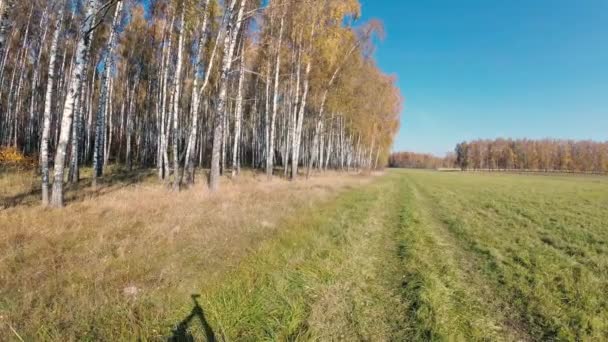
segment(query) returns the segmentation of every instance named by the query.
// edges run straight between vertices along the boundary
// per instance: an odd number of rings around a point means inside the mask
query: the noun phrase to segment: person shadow
[[[172,336],[168,338],[167,342],[191,342],[195,341],[194,337],[189,330],[190,324],[197,319],[201,322],[207,342],[216,342],[215,334],[212,328],[206,319],[204,312],[198,301],[199,295],[194,293],[191,297],[194,303],[194,306],[190,314],[179,323],[172,332]]]

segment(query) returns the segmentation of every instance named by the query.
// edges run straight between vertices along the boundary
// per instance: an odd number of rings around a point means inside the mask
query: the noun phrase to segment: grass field
[[[144,176],[134,183],[112,182],[100,194],[73,195],[73,202],[63,211],[41,209],[27,204],[14,205],[0,211],[0,335],[9,340],[187,340],[191,337],[202,340],[256,341],[261,340],[399,340],[507,340],[608,340],[608,178],[589,176],[561,176],[449,173],[392,169],[382,176],[347,176],[337,174],[294,183],[278,180],[269,183],[250,177],[226,183],[221,194],[207,194],[203,186],[174,195]],[[9,195],[15,199],[23,182],[4,181],[13,185]]]
[[[406,273],[404,291],[408,303],[415,308],[412,317],[416,323],[416,336],[421,338],[459,336],[465,339],[515,340],[606,340],[608,336],[608,184],[607,178],[576,176],[533,176],[490,174],[446,174],[408,171],[400,174],[405,194],[402,222],[401,240]]]

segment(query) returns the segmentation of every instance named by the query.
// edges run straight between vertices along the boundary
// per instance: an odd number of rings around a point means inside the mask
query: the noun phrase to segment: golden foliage
[[[4,167],[20,169],[20,170],[25,169],[34,168],[36,165],[36,159],[31,157],[26,156],[14,147],[0,147],[0,167]]]

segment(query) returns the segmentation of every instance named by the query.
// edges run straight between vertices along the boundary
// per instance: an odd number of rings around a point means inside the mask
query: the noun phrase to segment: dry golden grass
[[[86,332],[88,337],[95,337],[95,325],[114,320],[120,314],[125,325],[114,329],[129,329],[130,322],[152,321],[165,322],[201,285],[201,279],[214,279],[238,264],[243,257],[281,229],[278,224],[282,219],[314,204],[331,198],[341,191],[369,182],[372,177],[341,174],[328,174],[303,181],[290,182],[282,179],[267,180],[262,176],[247,171],[235,180],[223,179],[220,193],[209,193],[202,182],[190,189],[175,194],[155,181],[152,171],[107,179],[105,185],[94,191],[85,186],[68,192],[68,206],[63,209],[44,209],[37,205],[36,181],[31,181],[31,175],[4,174],[0,179],[2,202],[5,208],[0,210],[0,336],[15,336],[12,328],[25,339],[55,339],[61,336],[78,336]],[[147,311],[137,310],[141,305],[154,307]]]

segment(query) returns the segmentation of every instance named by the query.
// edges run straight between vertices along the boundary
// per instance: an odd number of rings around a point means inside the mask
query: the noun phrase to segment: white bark
[[[53,189],[51,205],[55,207],[63,207],[63,183],[66,152],[70,136],[70,131],[74,110],[74,103],[81,89],[84,68],[86,61],[86,52],[91,40],[92,27],[94,15],[97,11],[98,5],[98,0],[88,0],[85,6],[85,17],[78,42],[75,62],[75,66],[71,74],[68,93],[66,97],[64,107],[61,124],[61,130],[55,156]]]
[[[33,13],[33,8],[29,13],[28,22],[24,35],[23,44],[21,48],[21,55],[18,59],[19,63],[20,63],[18,68],[20,71],[19,78],[17,86],[16,94],[14,95],[13,100],[8,103],[9,109],[12,102],[16,103],[12,113],[14,117],[13,119],[14,123],[13,134],[13,145],[16,150],[18,147],[18,131],[19,115],[21,111],[21,106],[22,102],[20,99],[20,97],[24,75],[26,74],[25,61],[27,59],[27,55],[30,48],[29,33],[31,21]],[[9,95],[13,92],[9,89]]]
[[[81,124],[80,125],[81,119],[82,97],[82,91],[76,99],[74,107],[74,115],[72,127],[71,150],[71,155],[69,177],[71,183],[77,183],[80,177],[79,172],[79,135]]]
[[[187,175],[186,183],[191,185],[194,181],[194,161],[195,155],[194,151],[196,144],[196,137],[198,129],[200,96],[199,93],[199,78],[201,73],[205,74],[204,88],[205,86],[206,88],[213,63],[217,46],[217,40],[214,47],[213,52],[208,62],[209,66],[206,70],[203,66],[202,57],[202,52],[206,44],[208,36],[207,30],[208,14],[209,14],[208,7],[209,0],[204,0],[203,5],[204,15],[201,30],[201,36],[198,43],[197,60],[197,64],[195,68],[195,72],[191,98],[191,127],[186,152],[184,171]]]
[[[95,82],[96,77],[97,73],[97,68],[93,68],[93,74],[89,85],[86,90],[87,92],[87,123],[85,139],[85,159],[89,160],[92,133],[93,121],[92,123],[93,117],[93,99],[92,99]]]
[[[113,108],[114,110],[113,102],[114,80],[110,77],[109,84],[109,95],[107,100],[108,102],[106,110],[106,125],[107,129],[106,132],[107,139],[104,139],[105,143],[104,156],[104,161],[103,165],[108,165],[111,152],[113,133]]]
[[[133,125],[133,112],[134,106],[136,99],[136,91],[139,81],[137,76],[130,91],[128,89],[128,94],[129,106],[127,111],[126,120],[126,156],[127,166],[129,170],[132,170],[132,147]]]
[[[246,42],[242,41],[241,53],[239,67],[239,76],[237,94],[235,108],[235,117],[234,140],[234,144],[232,160],[232,177],[235,177],[239,171],[239,162],[238,158],[240,141],[241,130],[242,110],[242,98],[244,78],[244,54],[245,50],[244,46]]]
[[[39,76],[41,65],[41,59],[43,48],[48,30],[48,14],[46,10],[43,16],[44,18],[41,23],[41,25],[44,29],[43,34],[40,40],[40,45],[38,53],[33,68],[33,73],[32,77],[29,115],[28,127],[26,137],[27,135],[27,149],[29,152],[33,152],[34,144],[33,140],[35,136],[35,132],[34,128],[36,123],[36,118],[35,114],[37,89],[39,84]]]
[[[304,79],[302,100],[299,107],[299,111],[297,119],[297,123],[293,138],[292,157],[292,163],[291,180],[295,180],[297,177],[299,162],[299,158],[300,146],[302,135],[302,129],[307,97],[309,89],[309,79],[311,68],[311,64],[312,63],[308,62],[306,68]]]
[[[162,172],[162,177],[165,181],[169,181],[169,176],[168,153],[167,149],[168,141],[168,132],[166,119],[167,113],[167,87],[169,79],[169,64],[172,47],[172,35],[174,18],[173,17],[169,26],[169,38],[168,47],[165,53],[165,61],[162,90],[161,103],[161,139],[160,154],[159,158],[161,158],[159,176]]]
[[[93,185],[97,186],[97,178],[103,174],[104,149],[105,143],[104,139],[105,131],[105,120],[104,113],[106,112],[106,108],[108,93],[110,73],[113,66],[113,56],[117,30],[119,25],[122,11],[122,1],[118,1],[116,7],[114,18],[108,39],[107,48],[104,65],[104,71],[101,82],[101,96],[99,101],[99,105],[97,113],[95,142],[94,146],[93,169]]]
[[[184,17],[185,8],[183,8],[181,16],[178,43],[177,63],[175,72],[174,83],[174,92],[170,106],[172,111],[170,115],[172,119],[173,139],[172,143],[173,165],[173,176],[174,174],[173,190],[178,191],[180,186],[178,145],[180,137],[178,129],[179,119],[179,108],[181,92],[181,73],[183,61],[184,29],[185,28]]]
[[[55,31],[52,40],[49,55],[49,69],[46,90],[43,119],[43,125],[41,145],[41,163],[42,185],[42,204],[46,207],[49,203],[49,161],[48,150],[51,120],[51,111],[53,95],[53,90],[55,74],[55,65],[59,38],[61,30],[61,25],[63,18],[63,6],[62,6],[58,17],[55,23]]]
[[[221,140],[222,136],[222,128],[224,119],[228,82],[228,76],[232,63],[232,59],[236,42],[236,37],[240,29],[242,22],[246,0],[241,0],[239,11],[237,15],[236,22],[233,26],[232,20],[228,19],[227,27],[225,31],[226,35],[224,39],[224,57],[222,63],[222,69],[220,79],[220,89],[217,100],[216,111],[214,115],[214,128],[212,153],[211,170],[209,180],[209,186],[212,191],[216,191],[219,189]],[[237,0],[232,0],[231,4],[227,10],[226,16],[230,17]]]
[[[275,70],[274,80],[273,103],[272,115],[270,123],[270,127],[269,148],[267,152],[267,157],[266,172],[268,179],[272,178],[274,163],[274,143],[275,141],[276,119],[278,103],[279,89],[280,59],[282,38],[284,27],[284,18],[282,17],[281,19],[277,51]]]
[[[270,117],[270,85],[271,62],[270,57],[267,62],[267,69],[265,81],[265,98],[264,119],[265,137],[264,141],[265,145],[264,151],[266,158],[266,165],[268,165],[268,159],[270,156],[269,152],[270,148],[270,124],[271,126]]]

